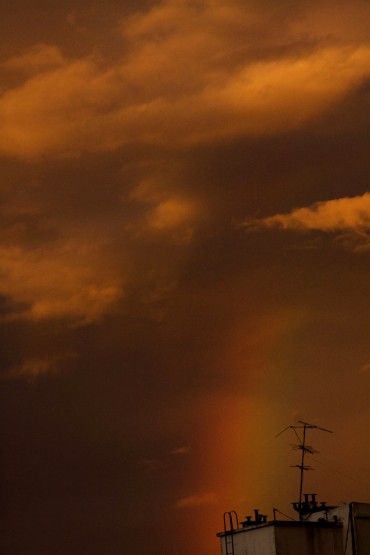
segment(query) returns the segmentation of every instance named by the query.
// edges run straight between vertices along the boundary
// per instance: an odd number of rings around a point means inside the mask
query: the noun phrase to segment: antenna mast
[[[299,443],[298,445],[292,445],[293,449],[297,450],[301,450],[301,463],[293,466],[300,469],[299,501],[299,515],[301,521],[302,519],[302,515],[301,511],[302,505],[303,483],[304,479],[304,472],[312,469],[310,467],[305,465],[305,457],[306,453],[314,454],[319,453],[310,446],[306,445],[306,435],[307,429],[315,429],[329,433],[333,433],[332,431],[307,422],[302,421],[298,421],[299,425],[295,426],[291,425],[285,428],[274,437],[277,437],[289,429],[293,429],[295,434],[298,439]],[[303,430],[301,437],[298,433],[297,430]]]

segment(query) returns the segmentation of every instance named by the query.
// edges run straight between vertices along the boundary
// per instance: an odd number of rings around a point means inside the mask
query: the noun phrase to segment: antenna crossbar
[[[297,421],[302,424],[303,424],[303,427],[310,428],[316,428],[316,429],[330,433],[334,433],[333,431],[326,429],[317,425],[311,424],[307,422],[301,421]]]
[[[298,465],[291,465],[292,468],[299,468],[303,470],[312,470],[314,469],[310,466],[304,466],[300,465],[296,464]]]
[[[297,445],[295,444],[291,444],[292,449],[295,450],[303,450],[311,454],[317,454],[320,452],[316,450],[311,446],[305,446],[301,444]]]

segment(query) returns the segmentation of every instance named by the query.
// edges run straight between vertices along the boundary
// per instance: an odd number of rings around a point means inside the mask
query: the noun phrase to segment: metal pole
[[[303,431],[303,442],[301,448],[302,448],[302,452],[300,470],[301,468],[300,477],[300,483],[299,502],[299,509],[301,510],[303,486],[303,479],[304,467],[305,447],[306,428],[306,424],[304,424]],[[302,520],[302,516],[300,511],[299,513],[299,517],[301,521]]]

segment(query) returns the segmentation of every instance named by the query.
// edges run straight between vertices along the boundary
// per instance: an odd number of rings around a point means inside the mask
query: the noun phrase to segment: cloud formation
[[[29,358],[25,360],[20,364],[3,373],[1,376],[4,379],[20,379],[24,378],[30,380],[37,379],[45,375],[49,375],[58,371],[58,367],[60,363],[70,358],[75,358],[75,354],[67,353],[69,354],[47,356],[36,358]]]
[[[49,71],[66,63],[65,59],[61,53],[59,48],[53,45],[39,43],[32,46],[20,55],[11,57],[0,65],[0,69],[28,74],[40,73],[44,71]]]
[[[4,155],[30,158],[48,155],[77,155],[85,151],[111,151],[130,144],[168,145],[180,147],[197,144],[212,143],[237,136],[269,135],[299,128],[330,110],[370,76],[370,45],[328,41],[320,47],[303,45],[301,50],[291,52],[288,45],[302,39],[303,31],[299,33],[291,22],[285,23],[287,35],[285,48],[281,44],[281,33],[273,30],[277,22],[254,6],[246,7],[236,0],[227,7],[217,2],[194,3],[166,0],[148,11],[130,16],[120,25],[125,51],[118,60],[103,64],[99,56],[67,59],[55,45],[38,44],[16,57],[11,58],[3,66],[28,74],[22,83],[10,87],[0,96],[0,117],[2,128],[0,151]],[[253,35],[253,46],[245,37],[262,17],[267,17],[266,34],[269,38],[270,53],[256,50],[258,39]]]
[[[370,230],[370,193],[364,193],[363,195],[354,197],[348,197],[315,203],[315,204],[309,207],[296,208],[289,213],[283,214],[278,214],[260,219],[247,219],[244,223],[245,227],[251,229],[278,228],[285,230],[300,231],[321,231],[327,233],[338,233],[345,232],[358,235],[367,238]]]
[[[94,320],[99,317],[113,301],[117,301],[122,295],[122,283],[118,278],[114,279],[110,273],[106,273],[101,263],[101,253],[94,247],[68,243],[50,248],[28,250],[17,247],[0,247],[0,254],[2,261],[2,270],[0,278],[1,292],[16,302],[16,306],[23,308],[5,314],[3,318],[12,319],[21,317],[37,320],[47,318],[70,318],[75,321],[85,322]]]
[[[182,446],[172,450],[171,453],[173,455],[187,455],[190,451],[190,446]]]
[[[217,502],[217,498],[215,492],[206,492],[204,493],[199,493],[184,497],[180,499],[175,503],[175,507],[180,508],[188,508],[199,507],[213,504]]]

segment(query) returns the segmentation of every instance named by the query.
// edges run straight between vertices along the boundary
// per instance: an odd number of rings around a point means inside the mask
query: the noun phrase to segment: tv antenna
[[[308,429],[315,429],[330,433],[334,433],[332,431],[304,421],[298,421],[298,425],[292,425],[288,426],[278,433],[275,437],[279,436],[289,429],[293,430],[299,442],[297,445],[292,445],[293,450],[301,450],[301,463],[293,466],[300,469],[299,503],[298,507],[302,509],[302,498],[303,488],[304,472],[312,469],[310,467],[305,465],[305,457],[306,453],[314,454],[319,452],[310,446],[306,444],[306,433]],[[302,430],[300,436],[297,430]],[[302,515],[300,511],[300,520],[302,519]]]

